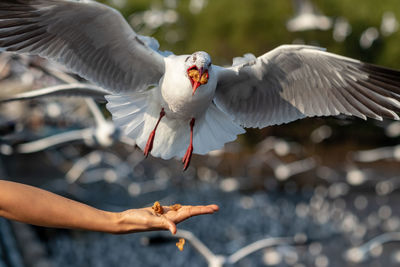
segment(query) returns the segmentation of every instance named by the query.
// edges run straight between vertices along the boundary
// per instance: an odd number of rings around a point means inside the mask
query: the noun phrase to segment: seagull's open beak
[[[203,74],[204,71],[203,68],[200,68],[199,73],[199,77],[197,81],[193,81],[195,82],[192,84],[193,91],[192,95],[194,95],[198,87],[202,84],[201,82],[201,78]]]
[[[207,83],[209,77],[208,70],[203,68],[197,69],[197,67],[196,66],[192,66],[192,67],[188,69],[188,75],[191,82],[193,91],[192,95],[194,95],[198,87],[199,88],[201,84],[202,85]]]

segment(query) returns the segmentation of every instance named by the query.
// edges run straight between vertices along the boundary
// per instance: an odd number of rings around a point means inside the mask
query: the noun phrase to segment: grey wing
[[[14,95],[4,98],[0,98],[0,103],[10,102],[14,101],[35,99],[41,97],[64,96],[72,96],[89,97],[99,101],[105,101],[105,95],[111,94],[109,92],[101,88],[94,85],[77,83],[78,84],[71,84],[59,85],[40,89],[26,92]]]
[[[116,93],[130,91],[146,89],[149,85],[158,84],[159,80],[164,73],[164,57],[153,49],[156,41],[136,34],[124,19],[120,13],[102,4],[94,2],[81,2],[62,0],[0,0],[0,49],[4,50],[37,55],[60,62],[76,73],[102,87]]]
[[[48,148],[63,144],[70,142],[76,141],[85,140],[85,137],[93,135],[93,130],[89,128],[89,129],[72,130],[70,131],[64,132],[50,136],[37,140],[20,144],[19,144],[14,148],[15,152],[28,154],[30,153],[34,153],[48,149]]]
[[[294,45],[287,45],[279,47],[264,55],[241,65],[228,68],[219,68],[217,89],[214,101],[218,107],[232,116],[236,122],[246,127],[265,127],[269,125],[286,123],[306,117],[336,115],[341,114],[352,115],[365,119],[369,117],[380,120],[384,117],[398,120],[399,116],[395,113],[400,111],[400,71],[385,68],[329,53],[315,47]]]

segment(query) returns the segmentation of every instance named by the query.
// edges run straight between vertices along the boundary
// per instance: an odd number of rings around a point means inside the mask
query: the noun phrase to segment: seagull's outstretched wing
[[[218,107],[232,116],[236,122],[246,127],[264,127],[270,125],[286,123],[306,117],[336,115],[340,114],[353,115],[365,119],[369,117],[381,120],[383,116],[398,120],[399,116],[395,112],[400,112],[400,71],[384,68],[326,52],[319,48],[299,45],[286,45],[273,50],[256,59],[250,59],[245,63],[226,69],[220,68],[216,93],[214,101]]]
[[[73,84],[59,85],[40,89],[26,92],[14,95],[4,98],[0,98],[0,103],[10,102],[15,101],[24,100],[28,100],[42,97],[63,96],[70,96],[89,97],[99,101],[105,101],[105,95],[109,95],[109,92],[101,88],[94,85],[77,83],[78,84]]]
[[[149,85],[158,84],[159,80],[164,73],[164,63],[163,56],[154,50],[156,41],[136,34],[124,19],[117,11],[102,4],[94,2],[80,2],[64,0],[0,0],[0,50],[23,52],[33,55],[37,55],[60,62],[83,77],[115,93],[146,89]]]

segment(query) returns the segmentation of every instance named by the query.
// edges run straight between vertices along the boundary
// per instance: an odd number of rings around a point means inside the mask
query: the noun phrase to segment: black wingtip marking
[[[400,70],[398,70],[381,66],[376,65],[367,63],[363,63],[359,69],[367,73],[385,77],[399,82],[400,84]]]

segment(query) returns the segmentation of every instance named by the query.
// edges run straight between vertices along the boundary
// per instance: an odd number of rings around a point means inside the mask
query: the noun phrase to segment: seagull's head
[[[204,84],[207,84],[209,77],[209,70],[212,66],[210,57],[208,53],[201,51],[200,52],[196,52],[186,58],[185,64],[187,71],[187,75],[192,85],[193,91],[193,96],[197,88]]]

